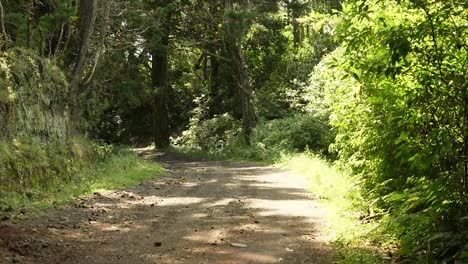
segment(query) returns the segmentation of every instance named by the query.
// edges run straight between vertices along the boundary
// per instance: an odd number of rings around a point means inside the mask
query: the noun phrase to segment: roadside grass
[[[31,187],[21,193],[5,190],[0,194],[0,204],[1,208],[0,213],[5,215],[17,214],[21,218],[25,212],[32,213],[37,213],[44,209],[65,204],[78,197],[88,195],[98,191],[109,190],[136,185],[143,180],[151,178],[164,171],[162,167],[156,163],[139,158],[135,153],[128,151],[120,151],[119,153],[113,154],[105,160],[92,163],[87,166],[79,172],[69,181],[57,181],[53,182],[46,188]]]
[[[336,263],[344,264],[359,263],[366,264],[383,263],[387,262],[381,256],[378,247],[373,246],[372,240],[377,240],[380,238],[374,237],[374,230],[378,227],[378,222],[370,222],[364,223],[359,219],[363,216],[366,209],[365,204],[355,178],[337,165],[331,164],[324,159],[309,152],[300,154],[284,155],[279,162],[280,167],[284,168],[304,177],[307,180],[310,191],[317,196],[327,212],[327,216],[329,220],[327,230],[330,237],[335,254]]]
[[[101,165],[92,166],[81,173],[88,176],[92,180],[87,194],[102,190],[110,190],[123,187],[133,186],[146,179],[152,178],[157,174],[161,173],[165,170],[161,166],[154,162],[144,160],[138,157],[133,153],[129,152],[113,157]]]

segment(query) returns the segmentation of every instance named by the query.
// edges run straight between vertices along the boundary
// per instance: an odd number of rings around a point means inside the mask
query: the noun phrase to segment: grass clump
[[[109,190],[122,187],[128,187],[137,184],[143,180],[151,178],[157,174],[163,172],[164,170],[159,164],[139,158],[133,153],[129,151],[125,151],[115,155],[101,163],[94,164],[80,173],[84,179],[89,179],[91,180],[88,186],[88,193],[90,193],[101,190]]]
[[[377,240],[377,233],[373,234],[378,226],[377,222],[371,221],[365,221],[367,207],[359,186],[357,178],[349,176],[352,175],[337,164],[331,164],[324,159],[307,151],[300,154],[283,155],[279,162],[280,166],[285,169],[292,171],[302,176],[307,180],[309,188],[320,200],[328,215],[328,233],[336,253],[336,263],[384,263],[384,260],[380,257],[373,240]]]

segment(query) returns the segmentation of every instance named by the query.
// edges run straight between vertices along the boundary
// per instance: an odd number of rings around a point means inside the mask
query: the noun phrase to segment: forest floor
[[[300,177],[274,167],[247,163],[219,161],[207,161],[174,154],[157,154],[148,151],[141,154],[162,164],[168,170],[161,176],[143,182],[136,187],[96,193],[92,196],[78,199],[66,207],[50,209],[40,216],[30,216],[26,219],[11,219],[0,222],[0,263],[74,263],[78,264],[133,263],[214,263],[218,264],[239,263],[332,263],[332,254],[324,230],[326,214],[318,202],[307,189],[306,182]]]

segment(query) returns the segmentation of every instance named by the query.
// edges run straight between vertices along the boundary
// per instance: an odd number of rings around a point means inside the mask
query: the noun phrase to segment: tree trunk
[[[211,23],[207,23],[205,30],[206,37],[208,44],[203,48],[207,51],[208,57],[207,62],[209,62],[209,73],[205,79],[207,85],[208,95],[206,104],[207,108],[207,117],[212,118],[218,114],[223,113],[222,104],[223,100],[220,96],[220,86],[219,69],[220,63],[218,58],[220,50],[223,47],[217,43],[217,39],[219,32],[218,24],[214,18],[216,15],[220,7],[220,2],[216,0],[210,0],[208,4],[208,9],[207,9],[210,19]]]
[[[251,102],[252,98],[252,94],[248,75],[247,66],[245,62],[241,45],[242,36],[236,35],[232,30],[234,22],[233,19],[228,17],[226,21],[227,37],[226,46],[227,44],[227,50],[232,63],[231,67],[233,69],[240,99],[242,118],[242,129],[245,143],[250,145],[250,138],[252,130],[254,126],[255,118],[255,113]],[[229,11],[234,9],[231,0],[226,0],[226,10]]]
[[[219,95],[220,84],[219,79],[219,61],[215,56],[211,55],[209,58],[210,64],[210,74],[208,86],[209,91],[209,95],[208,100],[209,100],[208,107],[209,107],[208,112],[208,117],[211,118],[215,116],[216,114],[220,113],[221,103],[221,99]],[[216,54],[216,50],[215,52],[214,48],[212,52]]]
[[[169,87],[168,82],[168,50],[170,27],[171,20],[169,15],[165,20],[164,18],[163,33],[160,43],[162,47],[158,49],[153,49],[152,54],[152,70],[151,74],[154,91],[153,120],[153,127],[154,143],[157,148],[163,148],[169,146],[169,124],[168,101],[168,91]]]
[[[244,136],[244,140],[246,144],[250,145],[250,138],[251,134],[254,124],[254,119],[255,115],[253,107],[251,101],[252,94],[248,76],[247,68],[244,60],[242,50],[240,45],[233,43],[230,49],[231,56],[233,64],[232,66],[236,74],[237,80],[237,86],[239,90],[240,101],[241,105],[242,119],[242,128]]]
[[[302,41],[303,37],[302,36],[303,31],[302,33],[303,27],[299,24],[298,20],[299,14],[298,7],[296,6],[297,2],[297,0],[293,0],[291,3],[293,4],[293,8],[291,10],[291,18],[293,29],[293,40],[294,48],[296,49],[300,47],[302,47]]]
[[[76,56],[73,61],[74,63],[70,78],[70,94],[72,118],[73,125],[78,129],[81,112],[79,104],[79,99],[81,92],[79,86],[79,82],[83,72],[83,67],[86,59],[86,55],[94,28],[94,24],[96,16],[97,6],[97,0],[81,0],[79,4],[79,30],[78,43],[76,51]]]
[[[0,1],[0,51],[4,51],[7,49],[8,37],[7,33],[6,32],[4,21],[4,10],[2,2]]]

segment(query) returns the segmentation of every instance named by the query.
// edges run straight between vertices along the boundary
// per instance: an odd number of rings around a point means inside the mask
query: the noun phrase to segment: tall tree
[[[81,92],[79,81],[83,73],[83,69],[88,49],[91,39],[93,33],[97,10],[97,0],[81,0],[79,3],[79,28],[78,39],[74,62],[74,64],[70,76],[70,95],[72,115],[73,121],[77,127],[81,113],[79,105],[79,99]]]
[[[151,78],[154,91],[153,120],[153,126],[154,142],[156,147],[163,148],[169,146],[169,123],[168,100],[169,79],[168,70],[169,64],[168,59],[169,36],[171,31],[172,13],[173,6],[170,0],[163,0],[154,8],[158,11],[154,14],[158,16],[156,19],[158,26],[155,33],[153,32],[150,45],[151,47]]]
[[[286,4],[287,8],[288,18],[293,27],[293,39],[294,47],[297,48],[301,46],[302,45],[303,37],[303,26],[298,22],[298,18],[303,14],[308,3],[302,3],[301,1],[297,0],[288,0]]]
[[[249,80],[247,68],[244,58],[242,47],[243,32],[245,29],[241,27],[245,22],[243,16],[236,14],[237,11],[234,6],[233,0],[225,0],[226,18],[225,16],[226,38],[226,46],[227,52],[232,64],[232,69],[234,72],[234,77],[238,91],[238,95],[240,100],[242,117],[242,127],[245,143],[250,145],[250,138],[252,130],[254,126],[255,118],[255,112],[252,103],[252,93]]]

